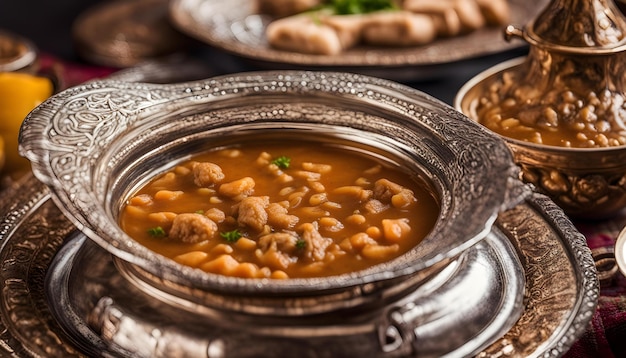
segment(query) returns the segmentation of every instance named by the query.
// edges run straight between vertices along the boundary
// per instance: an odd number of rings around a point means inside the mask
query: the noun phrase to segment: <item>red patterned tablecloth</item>
[[[595,258],[606,257],[606,265],[599,265],[599,276],[601,280],[601,290],[597,309],[588,328],[581,338],[575,343],[565,356],[567,358],[586,358],[591,357],[614,358],[626,357],[626,277],[620,273],[611,258],[616,239],[622,229],[626,224],[626,214],[609,220],[600,222],[575,222],[578,229],[586,236],[588,244]]]
[[[63,89],[74,86],[89,80],[99,78],[103,78],[111,74],[116,71],[116,69],[105,67],[100,67],[60,61],[52,55],[42,54],[39,59],[40,73],[47,75],[53,78],[59,89]]]

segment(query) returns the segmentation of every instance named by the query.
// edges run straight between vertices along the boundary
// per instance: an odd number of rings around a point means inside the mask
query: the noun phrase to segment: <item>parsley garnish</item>
[[[235,243],[238,239],[242,237],[242,236],[237,229],[234,230],[226,232],[221,232],[220,235],[223,238],[228,242],[231,243]]]
[[[383,10],[397,9],[397,7],[393,0],[329,0],[336,14],[341,15],[362,14]]]
[[[285,156],[280,156],[272,161],[272,164],[274,164],[280,168],[281,169],[285,169],[289,168],[290,162],[290,158]]]
[[[306,246],[306,241],[303,239],[298,239],[295,244],[296,248],[299,249],[304,249]]]
[[[156,227],[154,227],[147,230],[148,234],[153,237],[162,237],[166,236],[165,230],[162,227],[158,226]]]

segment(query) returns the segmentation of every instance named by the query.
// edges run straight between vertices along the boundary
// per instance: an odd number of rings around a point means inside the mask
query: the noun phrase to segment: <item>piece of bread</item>
[[[432,18],[426,15],[416,14],[406,11],[383,11],[369,14],[363,28],[362,34],[364,42],[372,45],[393,46],[403,46],[418,45],[428,43],[434,40],[438,34]]]
[[[344,48],[338,35],[334,28],[318,21],[308,14],[296,15],[276,20],[269,24],[266,29],[266,37],[271,46],[279,49],[296,52],[312,54],[329,55],[334,55],[342,52]]]

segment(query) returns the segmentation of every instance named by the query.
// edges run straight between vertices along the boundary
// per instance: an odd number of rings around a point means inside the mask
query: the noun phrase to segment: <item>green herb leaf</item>
[[[272,161],[272,163],[282,169],[286,169],[289,168],[290,164],[290,158],[285,156],[280,156]]]
[[[299,249],[304,249],[306,246],[306,241],[303,239],[298,239],[295,244],[296,248]]]
[[[340,15],[359,14],[363,14],[383,10],[397,9],[397,6],[393,0],[330,0],[332,6],[336,14]]]
[[[156,227],[155,227],[148,229],[148,234],[153,237],[165,237],[166,235],[165,231],[162,227],[158,226]]]
[[[226,232],[221,232],[220,235],[223,238],[228,242],[231,243],[235,243],[238,239],[242,237],[242,236],[237,229],[234,230]]]

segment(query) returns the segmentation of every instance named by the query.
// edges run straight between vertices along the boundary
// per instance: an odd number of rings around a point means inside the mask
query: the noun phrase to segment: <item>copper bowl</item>
[[[524,181],[532,184],[541,192],[545,193],[571,217],[586,219],[603,219],[616,215],[626,207],[626,146],[620,146],[596,148],[573,148],[539,144],[518,140],[502,135],[496,134],[504,140],[513,153],[515,162],[521,167],[520,178]],[[490,87],[500,81],[503,73],[517,70],[523,66],[525,58],[518,58],[497,65],[479,74],[465,84],[459,91],[455,100],[455,108],[475,121],[480,120],[476,110],[477,103],[484,94],[488,92]]]

